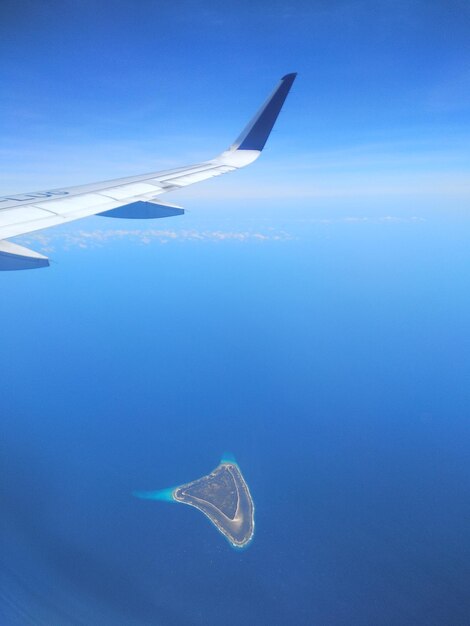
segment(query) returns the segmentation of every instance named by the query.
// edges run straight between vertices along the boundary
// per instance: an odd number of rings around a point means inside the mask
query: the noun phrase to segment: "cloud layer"
[[[126,240],[142,245],[193,242],[210,242],[215,243],[227,241],[242,243],[246,242],[287,241],[295,238],[285,231],[276,231],[269,229],[264,232],[250,231],[180,229],[182,230],[160,229],[102,229],[67,231],[57,229],[42,233],[35,233],[21,238],[22,244],[34,246],[45,253],[51,253],[57,249],[88,248],[95,248],[103,246],[112,241]]]

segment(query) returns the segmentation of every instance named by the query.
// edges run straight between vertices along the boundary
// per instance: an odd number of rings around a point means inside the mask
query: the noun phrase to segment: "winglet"
[[[297,75],[296,73],[291,73],[284,76],[258,112],[234,143],[230,148],[230,151],[244,150],[251,151],[261,151],[264,147],[266,142],[275,123],[286,98]]]

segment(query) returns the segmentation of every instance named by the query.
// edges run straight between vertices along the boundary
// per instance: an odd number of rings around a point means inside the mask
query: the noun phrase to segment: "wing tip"
[[[292,85],[298,73],[295,72],[284,75],[272,93],[253,119],[244,130],[232,146],[230,150],[244,151],[244,150],[261,152],[263,149],[292,86]]]

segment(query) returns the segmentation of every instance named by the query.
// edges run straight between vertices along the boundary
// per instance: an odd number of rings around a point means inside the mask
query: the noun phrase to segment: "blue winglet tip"
[[[235,149],[240,150],[249,150],[262,151],[280,112],[280,111],[298,73],[290,73],[285,75],[277,86],[275,90],[259,111],[255,117],[245,129],[234,144]]]

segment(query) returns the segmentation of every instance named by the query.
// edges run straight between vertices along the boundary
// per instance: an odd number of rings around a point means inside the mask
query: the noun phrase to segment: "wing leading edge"
[[[0,197],[0,270],[28,269],[47,266],[48,262],[46,257],[5,240],[9,238],[65,223],[93,215],[99,215],[108,217],[145,219],[167,217],[184,213],[182,208],[159,199],[162,194],[236,170],[255,161],[263,149],[296,76],[293,72],[283,77],[255,116],[230,148],[211,160],[190,166],[74,187]]]

